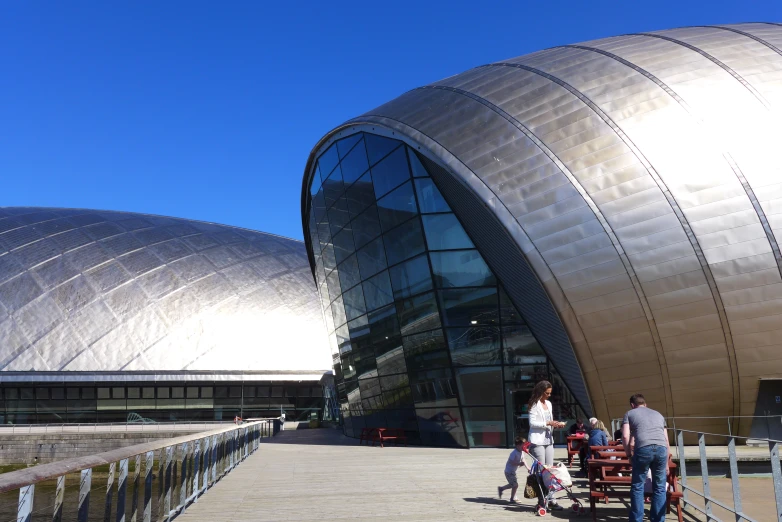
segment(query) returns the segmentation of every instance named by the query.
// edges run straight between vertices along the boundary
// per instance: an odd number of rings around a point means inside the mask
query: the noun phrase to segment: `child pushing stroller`
[[[511,454],[506,464],[505,474],[509,484],[497,488],[500,499],[504,491],[508,489],[512,489],[510,502],[517,503],[516,495],[518,488],[518,480],[515,472],[520,466],[529,470],[524,489],[524,497],[529,498],[537,498],[536,515],[541,516],[547,515],[547,506],[554,504],[558,494],[564,491],[566,496],[573,502],[572,511],[581,514],[585,513],[585,508],[572,492],[572,481],[566,467],[560,463],[548,467],[536,459],[529,451],[529,444],[522,437],[518,437],[514,440],[516,448]],[[531,464],[525,463],[525,457],[531,458]]]

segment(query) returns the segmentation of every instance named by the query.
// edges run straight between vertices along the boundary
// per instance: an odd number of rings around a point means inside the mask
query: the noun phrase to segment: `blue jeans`
[[[665,517],[666,497],[666,468],[668,464],[668,448],[660,445],[648,445],[635,450],[632,459],[632,472],[630,522],[642,522],[644,517],[644,487],[647,477],[648,470],[652,469],[652,489],[650,515],[649,520],[653,522],[663,522]]]

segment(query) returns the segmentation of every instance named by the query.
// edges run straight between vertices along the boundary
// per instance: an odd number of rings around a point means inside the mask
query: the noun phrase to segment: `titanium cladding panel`
[[[0,369],[6,371],[287,370],[329,368],[328,344],[316,291],[310,275],[303,242],[232,227],[173,218],[107,211],[38,208],[0,208]]]
[[[483,66],[413,90],[333,130],[314,148],[311,160],[335,139],[357,130],[396,136],[448,171],[452,182],[469,187],[476,201],[487,205],[526,257],[547,292],[567,332],[598,417],[613,418],[625,413],[628,395],[638,391],[667,416],[753,415],[760,377],[782,377],[782,260],[778,240],[782,232],[782,177],[777,116],[782,108],[782,25],[753,23],[728,26],[698,27],[614,37],[555,48]]]

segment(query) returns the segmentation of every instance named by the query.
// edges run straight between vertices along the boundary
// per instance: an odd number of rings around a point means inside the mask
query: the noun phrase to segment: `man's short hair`
[[[516,436],[514,441],[514,445],[517,445],[522,444],[526,442],[526,438],[525,438],[522,436]]]
[[[633,395],[632,395],[630,399],[630,404],[637,407],[637,406],[641,406],[646,404],[645,398],[644,398],[643,394],[638,393]]]

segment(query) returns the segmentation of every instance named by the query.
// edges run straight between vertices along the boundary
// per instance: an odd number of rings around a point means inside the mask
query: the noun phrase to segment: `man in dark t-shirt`
[[[643,394],[635,394],[630,399],[631,409],[624,416],[622,427],[622,442],[632,464],[631,504],[629,522],[642,522],[644,513],[644,487],[649,469],[652,469],[652,495],[650,513],[650,522],[663,522],[665,517],[666,485],[666,478],[668,471],[669,444],[664,417],[658,412],[647,407]]]

